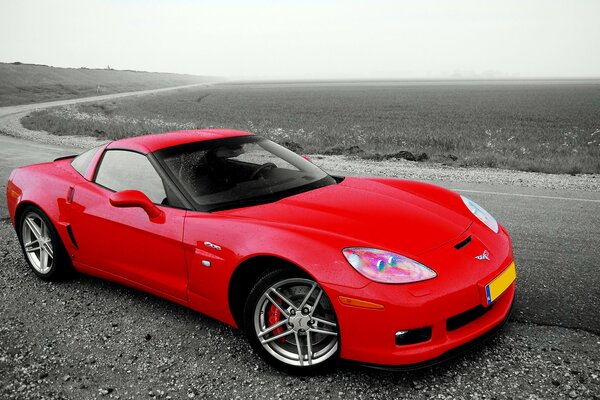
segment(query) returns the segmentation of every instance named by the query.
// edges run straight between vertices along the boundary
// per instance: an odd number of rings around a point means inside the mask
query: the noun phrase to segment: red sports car
[[[16,169],[11,173],[7,188],[8,209],[27,261],[39,278],[50,280],[66,276],[72,269],[128,285],[168,299],[244,330],[254,350],[266,361],[289,372],[311,373],[333,365],[340,358],[376,366],[404,368],[427,365],[444,359],[501,326],[508,316],[514,299],[516,274],[509,234],[489,213],[472,201],[444,188],[408,180],[330,176],[306,159],[264,138],[242,131],[214,129],[173,132],[117,140],[75,156]]]

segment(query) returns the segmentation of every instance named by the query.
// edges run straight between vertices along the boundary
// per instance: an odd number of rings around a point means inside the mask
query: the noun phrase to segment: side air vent
[[[75,248],[79,248],[74,236],[70,223],[66,227],[67,232],[71,241]]]
[[[471,241],[471,235],[464,240],[458,243],[454,246],[457,250],[459,250],[468,245]]]

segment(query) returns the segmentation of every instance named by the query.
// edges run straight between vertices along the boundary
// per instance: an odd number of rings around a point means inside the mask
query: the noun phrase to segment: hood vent
[[[471,241],[471,235],[464,240],[460,242],[453,246],[457,249],[458,250],[459,250],[468,245]]]

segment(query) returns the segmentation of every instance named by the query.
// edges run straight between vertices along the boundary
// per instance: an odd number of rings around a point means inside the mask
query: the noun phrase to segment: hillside
[[[0,106],[15,105],[113,93],[167,87],[214,81],[215,77],[133,71],[125,70],[74,68],[60,68],[41,65],[14,63],[0,63]]]

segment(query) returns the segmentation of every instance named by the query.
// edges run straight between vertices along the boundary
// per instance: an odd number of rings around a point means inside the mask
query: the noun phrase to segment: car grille
[[[479,305],[462,313],[456,315],[450,318],[446,322],[446,327],[447,331],[452,331],[458,329],[479,318],[488,312],[493,307],[491,306],[486,308],[481,305]]]

